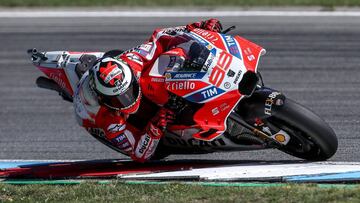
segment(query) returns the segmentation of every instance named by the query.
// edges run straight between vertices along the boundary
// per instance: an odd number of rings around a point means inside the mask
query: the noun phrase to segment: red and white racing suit
[[[149,121],[145,128],[139,129],[127,122],[129,115],[136,113],[144,98],[142,98],[134,105],[127,109],[122,111],[114,111],[98,103],[97,95],[89,86],[88,70],[82,77],[78,85],[78,87],[74,95],[74,100],[75,112],[78,123],[85,128],[88,132],[94,136],[99,136],[106,139],[113,146],[136,161],[143,162],[149,159],[153,155],[156,148],[166,126],[167,118],[166,110],[162,109]],[[217,20],[211,19],[212,20],[191,24],[185,26],[155,30],[149,41],[139,46],[114,57],[119,58],[126,62],[132,69],[138,81],[144,71],[151,68],[157,58],[171,47],[175,46],[174,42],[181,43],[181,39],[176,39],[182,32],[191,30],[198,27],[214,31],[221,31],[221,25]],[[209,21],[213,23],[209,25]]]

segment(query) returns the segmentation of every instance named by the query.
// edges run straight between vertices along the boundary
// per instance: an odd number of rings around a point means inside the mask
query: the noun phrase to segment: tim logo
[[[241,59],[240,53],[235,41],[235,40],[232,36],[228,35],[222,35],[225,40],[226,44],[227,47],[230,53]]]
[[[223,51],[223,52],[220,53],[219,58],[219,59],[216,65],[213,69],[211,73],[209,78],[209,82],[217,87],[219,87],[223,81],[227,70],[228,70],[232,61],[232,56],[228,53]]]
[[[193,102],[202,102],[206,100],[210,99],[221,94],[225,92],[225,91],[219,88],[212,86],[210,88],[206,88],[205,90],[198,92],[195,93],[185,98],[186,99]]]
[[[211,88],[201,92],[202,95],[204,99],[207,99],[212,97],[218,94],[217,88],[213,87],[214,88]]]

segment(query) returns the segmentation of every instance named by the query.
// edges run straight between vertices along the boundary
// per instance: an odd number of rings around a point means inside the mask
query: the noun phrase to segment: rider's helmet
[[[111,109],[118,110],[131,113],[137,110],[139,106],[141,93],[139,85],[130,67],[125,62],[120,59],[115,59],[110,57],[106,57],[99,60],[93,67],[90,71],[89,75],[90,79],[89,84],[91,89],[93,89],[97,94],[100,104],[104,105]]]

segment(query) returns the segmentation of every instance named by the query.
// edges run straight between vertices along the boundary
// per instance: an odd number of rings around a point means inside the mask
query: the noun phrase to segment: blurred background
[[[281,91],[286,95],[313,110],[327,121],[335,131],[339,139],[339,150],[332,160],[341,161],[358,161],[359,154],[360,104],[360,19],[359,0],[275,0],[256,0],[252,1],[238,0],[217,1],[213,0],[176,1],[155,0],[149,1],[131,0],[106,0],[100,1],[87,0],[0,0],[0,159],[107,159],[124,157],[98,142],[77,125],[74,118],[72,104],[64,101],[54,92],[37,88],[34,81],[42,74],[31,63],[25,50],[35,47],[42,51],[68,50],[75,51],[107,51],[113,49],[129,49],[147,40],[155,28],[182,25],[212,17],[218,18],[225,28],[234,25],[238,28],[228,34],[240,35],[258,44],[267,50],[267,54],[261,58],[259,68],[267,85]],[[217,11],[228,12],[228,15],[213,16],[161,17],[70,17],[23,17],[21,13],[36,12],[53,12],[61,10],[102,12],[113,11],[141,12],[164,11],[197,11],[208,12]],[[170,159],[196,158],[207,159],[260,160],[291,160],[296,159],[275,150],[227,153],[191,156],[169,156]],[[264,15],[231,16],[231,12],[253,11]],[[278,11],[278,15],[266,15],[266,11]],[[301,11],[294,15],[284,15],[285,12]],[[319,12],[319,15],[302,15],[309,12]]]

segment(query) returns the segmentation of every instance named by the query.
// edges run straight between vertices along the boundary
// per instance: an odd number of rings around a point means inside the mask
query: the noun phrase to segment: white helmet
[[[103,104],[112,109],[117,110],[122,110],[130,108],[139,103],[140,93],[140,88],[138,83],[131,69],[126,62],[109,57],[106,57],[99,60],[90,71],[90,87],[98,94],[99,98],[99,103]]]

